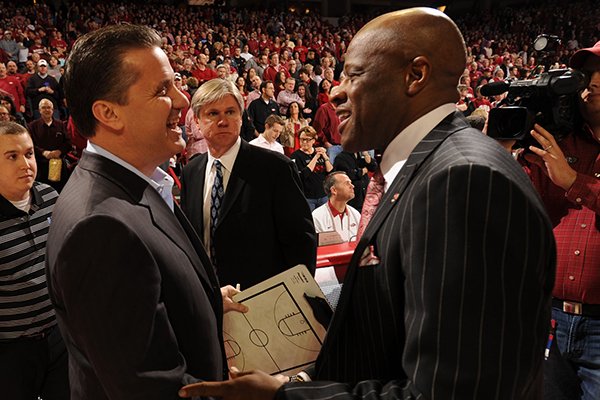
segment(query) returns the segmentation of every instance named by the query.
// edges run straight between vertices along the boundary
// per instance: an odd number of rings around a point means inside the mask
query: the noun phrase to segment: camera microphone
[[[499,95],[507,91],[510,86],[510,82],[506,81],[494,81],[496,82],[491,82],[481,87],[480,91],[483,96],[494,96]]]

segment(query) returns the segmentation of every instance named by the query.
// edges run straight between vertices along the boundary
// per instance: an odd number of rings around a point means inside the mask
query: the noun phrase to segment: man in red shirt
[[[264,70],[263,77],[263,81],[269,80],[273,82],[275,81],[276,76],[279,71],[283,70],[287,78],[291,77],[290,76],[289,72],[286,67],[279,63],[279,54],[274,52],[270,54],[270,65]]]
[[[207,66],[208,62],[208,56],[204,54],[200,54],[198,57],[198,67],[192,71],[192,75],[197,79],[198,79],[199,85],[203,84],[203,83],[212,79],[217,78],[217,73],[211,69]]]
[[[532,135],[539,143],[538,147],[530,146],[532,153],[520,158],[544,202],[554,226],[554,234],[557,245],[557,266],[553,297],[552,317],[556,322],[555,342],[561,354],[553,349],[544,368],[546,398],[567,398],[596,399],[600,398],[600,309],[600,41],[594,47],[577,51],[571,59],[571,67],[584,71],[590,78],[589,86],[581,93],[580,108],[584,123],[571,134],[558,141],[542,127],[536,125]]]
[[[6,64],[0,63],[0,89],[10,94],[13,98],[16,110],[21,113],[25,113],[25,96],[24,92],[23,87],[20,80],[14,76],[8,76],[7,71]]]
[[[306,54],[308,53],[308,49],[307,47],[303,45],[302,39],[298,39],[294,51],[297,51],[299,54],[299,59],[303,64],[306,60]]]
[[[340,120],[335,111],[335,105],[330,101],[320,106],[315,115],[313,126],[317,132],[319,140],[323,146],[327,149],[327,154],[332,164],[333,164],[336,156],[342,151],[341,142],[341,136],[339,132],[339,128]]]

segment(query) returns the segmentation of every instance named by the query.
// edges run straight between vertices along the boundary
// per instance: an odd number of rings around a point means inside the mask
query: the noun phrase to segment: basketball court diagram
[[[250,307],[246,314],[231,312],[225,315],[223,337],[229,367],[234,366],[241,371],[260,369],[270,374],[283,373],[290,374],[298,371],[315,360],[321,347],[326,329],[316,320],[310,307],[304,297],[294,292],[298,290],[297,286],[299,279],[295,278],[289,286],[287,282],[279,282],[244,296],[235,300]]]

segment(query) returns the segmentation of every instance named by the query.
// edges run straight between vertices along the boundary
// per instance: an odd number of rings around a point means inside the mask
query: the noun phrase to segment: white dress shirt
[[[172,193],[174,182],[173,178],[167,173],[158,167],[154,170],[153,174],[149,177],[145,175],[135,167],[98,145],[89,140],[86,147],[86,151],[106,158],[116,163],[132,172],[146,181],[155,189],[167,204],[171,210],[174,211],[174,205]]]
[[[385,180],[384,191],[387,191],[388,187],[394,180],[411,153],[422,139],[436,126],[445,118],[456,110],[455,103],[447,103],[427,113],[409,125],[394,138],[385,150],[380,166],[383,175]]]
[[[216,158],[212,156],[209,149],[207,164],[205,174],[205,182],[203,196],[203,237],[206,250],[210,253],[210,219],[211,197],[211,192],[216,174],[216,170],[214,166],[214,162]],[[233,146],[218,159],[222,163],[223,183],[223,188],[225,193],[226,193],[231,173],[241,145],[241,139],[239,136]]]

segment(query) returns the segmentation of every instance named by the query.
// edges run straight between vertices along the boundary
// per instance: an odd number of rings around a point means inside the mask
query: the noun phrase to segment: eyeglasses
[[[309,142],[315,140],[314,138],[300,138],[299,140],[302,142]]]

